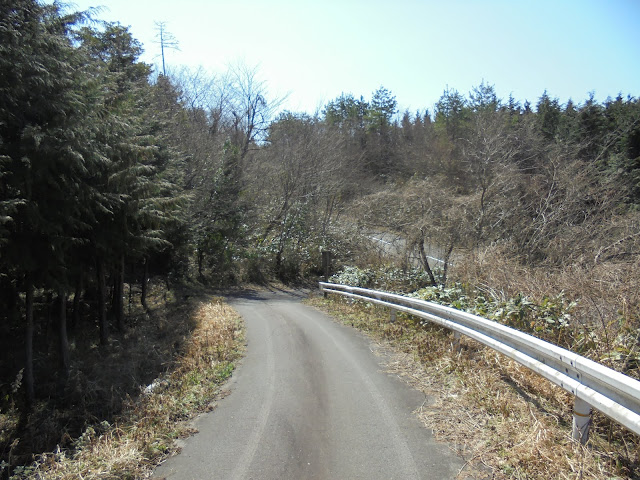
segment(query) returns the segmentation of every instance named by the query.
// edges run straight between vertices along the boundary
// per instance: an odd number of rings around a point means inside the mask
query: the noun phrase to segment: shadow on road
[[[265,286],[251,286],[222,291],[221,295],[228,299],[237,301],[248,300],[254,301],[258,300],[265,301],[269,300],[284,301],[291,301],[298,302],[309,297],[312,290],[307,287],[301,288],[289,287],[282,285],[269,285]]]

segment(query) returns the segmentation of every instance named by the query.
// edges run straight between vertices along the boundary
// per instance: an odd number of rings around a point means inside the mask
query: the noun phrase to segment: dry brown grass
[[[504,299],[521,294],[537,302],[545,296],[554,296],[562,292],[577,303],[572,315],[576,345],[569,346],[577,348],[589,336],[588,348],[580,349],[580,353],[634,377],[640,378],[637,361],[640,338],[640,257],[627,261],[595,262],[593,258],[559,268],[552,268],[548,266],[526,267],[511,258],[498,247],[492,247],[458,261],[451,273],[451,278],[476,287],[495,298]]]
[[[432,429],[437,438],[447,442],[466,462],[458,478],[525,479],[602,479],[639,478],[640,464],[638,439],[596,415],[591,436],[586,448],[571,441],[571,398],[566,392],[503,356],[470,340],[462,339],[460,352],[452,348],[453,337],[447,330],[432,326],[423,327],[416,320],[401,315],[394,325],[388,322],[388,310],[348,303],[336,298],[325,300],[317,298],[312,303],[339,318],[342,322],[368,332],[388,355],[388,369],[428,395],[433,401],[421,407],[417,413],[426,426]]]
[[[36,464],[15,473],[19,478],[40,479],[104,479],[109,478],[128,479],[148,477],[154,466],[176,449],[175,440],[194,432],[188,421],[199,413],[213,408],[216,397],[221,395],[221,383],[231,375],[235,362],[241,355],[244,333],[241,318],[220,298],[210,298],[196,304],[189,321],[193,323],[191,334],[181,345],[182,351],[166,374],[159,378],[138,397],[125,400],[122,412],[111,424],[104,422],[86,429],[81,437],[73,440],[73,448],[67,449],[41,455]],[[168,318],[165,327],[169,329],[172,319]]]

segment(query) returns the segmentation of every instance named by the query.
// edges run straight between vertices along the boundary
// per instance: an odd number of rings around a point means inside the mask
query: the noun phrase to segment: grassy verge
[[[462,339],[459,350],[452,348],[453,337],[448,330],[435,326],[423,326],[415,319],[401,314],[395,323],[389,323],[389,310],[364,303],[351,303],[340,298],[315,298],[309,302],[347,324],[366,332],[390,353],[388,368],[434,399],[432,403],[422,406],[418,413],[421,419],[434,433],[438,439],[448,442],[466,462],[458,478],[527,479],[547,478],[570,479],[609,479],[640,478],[639,443],[637,438],[598,414],[594,414],[594,424],[589,442],[583,447],[570,440],[572,398],[566,392],[507,358],[471,340]]]
[[[40,455],[35,464],[14,469],[11,478],[30,479],[129,479],[146,477],[159,462],[174,451],[176,439],[187,436],[194,431],[188,421],[199,413],[212,409],[216,398],[221,394],[221,385],[231,374],[242,353],[244,331],[241,319],[221,298],[210,297],[193,300],[189,306],[175,310],[160,322],[167,328],[176,328],[175,323],[189,324],[189,335],[179,342],[178,353],[173,359],[167,371],[135,397],[126,396],[121,411],[111,422],[103,421],[86,428],[80,437],[71,440],[68,447]]]

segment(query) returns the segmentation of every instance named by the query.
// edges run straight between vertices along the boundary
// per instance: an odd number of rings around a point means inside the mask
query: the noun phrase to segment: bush
[[[332,283],[343,284],[358,287],[384,290],[393,292],[402,293],[411,292],[430,284],[429,276],[422,269],[416,268],[401,269],[390,265],[383,265],[376,268],[362,269],[352,266],[346,266],[338,273],[332,276],[329,280]]]
[[[577,340],[571,327],[571,314],[577,304],[567,299],[563,293],[553,297],[545,296],[539,304],[520,294],[506,300],[488,299],[483,295],[473,291],[467,292],[459,283],[450,288],[438,287],[428,287],[414,292],[409,296],[448,306],[492,320],[536,336],[567,348],[573,348]]]
[[[423,286],[429,283],[427,274],[419,269],[401,269],[388,266],[384,266],[373,269],[362,269],[352,266],[345,266],[340,272],[329,279],[331,283],[381,290],[397,293],[407,293],[412,297],[444,305],[498,322],[570,349],[577,348],[581,338],[580,334],[572,328],[571,315],[577,304],[567,299],[563,292],[556,296],[545,296],[538,304],[524,295],[519,294],[507,299],[486,298],[482,293],[470,289],[461,284],[456,284],[450,287],[438,286]]]

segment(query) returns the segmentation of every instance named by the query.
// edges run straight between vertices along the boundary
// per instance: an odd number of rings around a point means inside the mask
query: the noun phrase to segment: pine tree
[[[537,104],[536,117],[536,122],[539,130],[546,140],[553,140],[557,134],[560,123],[561,110],[558,99],[555,98],[551,98],[545,89]]]

